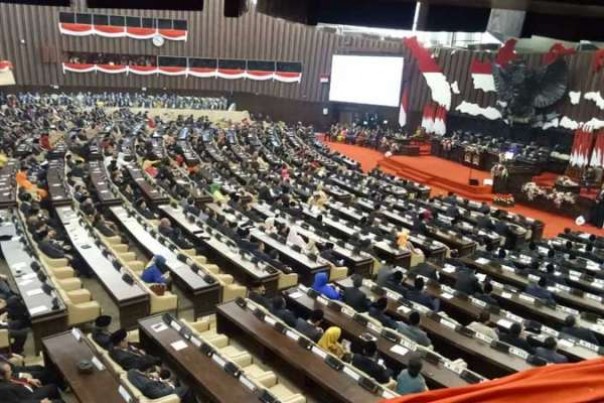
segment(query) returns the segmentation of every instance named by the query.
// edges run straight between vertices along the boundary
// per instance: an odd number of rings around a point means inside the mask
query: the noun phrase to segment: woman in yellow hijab
[[[344,356],[345,352],[344,348],[339,342],[341,335],[341,328],[333,326],[328,328],[318,342],[318,346],[327,351],[331,353],[340,359]]]
[[[407,249],[407,248],[409,244],[409,232],[407,229],[403,229],[402,231],[398,233],[397,238],[397,245],[398,245],[400,249]]]

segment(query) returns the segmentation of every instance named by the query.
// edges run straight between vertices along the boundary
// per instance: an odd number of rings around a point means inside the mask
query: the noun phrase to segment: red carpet
[[[483,180],[491,177],[489,173],[473,169],[451,161],[432,156],[411,157],[409,156],[393,156],[393,157],[381,159],[378,164],[381,168],[397,175],[403,177],[432,186],[438,187],[445,190],[454,192],[460,195],[460,196],[482,201],[492,201],[493,197],[490,186],[483,185]],[[468,179],[477,179],[479,186],[469,186]]]
[[[588,224],[581,226],[575,225],[574,220],[518,204],[516,206],[504,209],[520,214],[540,220],[545,223],[544,236],[549,237],[556,236],[568,227],[574,230],[583,231],[604,236],[604,229],[597,228]],[[337,151],[355,160],[360,162],[363,170],[368,171],[377,166],[380,161],[384,159],[383,154],[375,150],[357,146],[330,142],[326,143],[332,150]],[[396,158],[405,158],[405,161],[410,160],[417,160],[417,164],[425,170],[425,165],[422,161],[427,161],[425,157],[401,157],[397,156]],[[432,195],[439,195],[447,193],[447,189],[440,187],[436,184],[431,184],[432,190]],[[440,159],[435,157],[431,157],[430,161],[440,161],[460,167],[468,174],[467,168],[449,161]],[[451,170],[451,174],[459,177],[459,172],[457,168]],[[473,170],[473,177],[478,177],[479,171]],[[397,174],[394,170],[384,169],[386,172]],[[480,171],[480,174],[489,177],[488,173]],[[468,198],[476,200],[482,200],[479,198],[468,196]],[[467,176],[465,176],[465,183],[467,183]],[[442,169],[443,165],[438,165]],[[448,176],[449,171],[446,171]]]

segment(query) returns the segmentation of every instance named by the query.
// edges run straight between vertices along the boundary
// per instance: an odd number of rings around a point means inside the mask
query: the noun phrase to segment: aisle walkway
[[[517,204],[516,206],[504,209],[543,221],[545,225],[544,233],[546,237],[552,237],[562,232],[567,227],[574,230],[578,230],[604,236],[604,229],[600,229],[588,224],[581,226],[576,225],[573,219],[563,217],[529,207]],[[360,162],[363,170],[366,171],[373,169],[377,164],[380,159],[384,158],[383,154],[375,150],[357,146],[339,143],[328,142],[327,145],[332,149]],[[445,190],[434,187],[432,187],[432,195],[446,194]]]

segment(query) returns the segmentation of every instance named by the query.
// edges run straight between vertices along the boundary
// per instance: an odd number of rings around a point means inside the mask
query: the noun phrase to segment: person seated
[[[119,230],[115,224],[106,220],[102,214],[96,214],[93,220],[93,225],[103,236],[108,237],[112,237],[119,233]]]
[[[153,399],[158,399],[175,393],[183,403],[193,403],[197,401],[192,392],[187,386],[177,386],[171,380],[171,375],[170,371],[166,369],[162,369],[159,373],[147,372],[136,369],[132,369],[127,372],[127,377],[130,383],[140,391],[146,398]]]
[[[370,316],[377,320],[385,327],[395,330],[399,328],[399,322],[398,322],[386,313],[388,305],[388,299],[385,297],[380,297],[369,307],[368,312],[369,316]]]
[[[494,328],[490,327],[488,324],[490,320],[490,313],[487,311],[481,311],[478,320],[470,323],[466,327],[478,333],[484,334],[494,340],[498,340],[500,338]]]
[[[56,238],[56,231],[52,230],[47,231],[44,237],[39,241],[38,246],[43,253],[47,256],[52,259],[57,259],[66,258],[70,259],[70,257],[67,253],[68,249],[63,246]]]
[[[405,297],[411,301],[418,303],[427,307],[435,311],[438,311],[440,307],[440,301],[436,298],[432,298],[423,291],[425,286],[424,279],[418,276],[414,280],[414,284],[413,288],[407,291]]]
[[[476,293],[482,293],[482,289],[480,285],[479,281],[475,274],[473,270],[465,266],[457,270],[457,276],[454,288],[458,291],[462,292],[467,295],[473,295]]]
[[[552,292],[547,289],[547,281],[544,277],[540,277],[537,284],[530,284],[526,287],[525,291],[526,293],[542,300],[551,304],[555,304],[555,300],[553,296]]]
[[[91,335],[94,342],[106,350],[109,350],[111,346],[111,334],[108,329],[110,325],[112,320],[111,316],[105,315],[101,315],[95,319],[95,320]]]
[[[576,318],[572,315],[568,315],[565,319],[564,327],[561,328],[560,332],[571,336],[588,342],[595,345],[599,345],[600,344],[595,334],[590,330],[586,328],[582,327],[576,325]]]
[[[419,275],[438,281],[439,279],[438,271],[433,265],[425,263],[421,263],[409,269],[409,274]]]
[[[397,378],[397,384],[395,390],[399,395],[405,395],[415,393],[420,393],[428,390],[424,377],[421,374],[423,364],[420,357],[415,354],[409,361],[406,369],[401,371]]]
[[[522,329],[522,325],[518,323],[513,323],[507,332],[499,332],[499,338],[501,341],[526,351],[532,354],[534,353],[534,349],[529,343],[528,341],[521,337]]]
[[[336,356],[337,358],[342,359],[347,353],[343,345],[339,342],[342,332],[340,327],[332,326],[327,329],[317,343],[319,347],[328,352]]]
[[[412,311],[409,315],[408,324],[398,322],[398,331],[410,339],[423,346],[427,347],[432,344],[429,338],[426,333],[419,327],[421,319],[420,313],[417,311]]]
[[[43,386],[40,380],[33,378],[29,379],[17,378],[17,374],[13,374],[11,365],[7,362],[2,362],[0,365],[0,401],[4,403],[59,403],[64,401],[60,397],[59,391],[56,385],[51,384]]]
[[[363,280],[362,276],[358,275],[354,275],[352,278],[352,287],[346,287],[343,292],[342,297],[342,301],[353,308],[358,312],[366,312],[370,304],[370,301],[367,296],[364,292],[360,290],[363,284]]]
[[[110,357],[125,370],[136,369],[144,371],[161,364],[161,360],[157,357],[150,355],[128,343],[127,338],[127,333],[125,329],[119,329],[111,334],[110,341],[112,347],[109,352]]]
[[[403,273],[399,270],[395,270],[386,281],[383,286],[402,295],[406,295],[408,289],[405,285],[403,281]]]
[[[155,216],[151,210],[148,207],[144,199],[139,199],[141,200],[137,203],[135,207],[140,214],[146,219],[150,220],[155,218]]]
[[[297,323],[297,319],[295,315],[286,307],[286,300],[280,295],[274,296],[271,303],[270,312],[286,323],[286,324],[294,329]]]
[[[485,281],[483,286],[482,287],[482,292],[475,292],[474,297],[492,306],[499,306],[498,301],[494,298],[492,294],[493,292],[493,287],[490,281]]]
[[[392,376],[392,373],[390,369],[386,367],[377,360],[377,345],[375,341],[369,341],[364,344],[363,349],[361,354],[353,354],[351,363],[355,367],[359,369],[381,384],[385,384],[389,382]]]
[[[22,356],[12,354],[0,355],[0,363],[6,363],[10,365],[12,372],[16,378],[32,379],[36,379],[40,381],[42,385],[49,385],[53,384],[62,389],[65,389],[65,385],[59,374],[52,370],[41,365],[25,365]]]
[[[30,323],[28,311],[20,297],[15,295],[11,295],[5,300],[0,298],[0,306],[4,306],[4,312],[0,316],[0,329],[5,329],[8,331],[10,343],[11,351],[16,354],[22,354],[24,350],[24,346],[26,342],[29,331]]]
[[[328,277],[327,273],[323,272],[318,272],[320,273],[315,274],[314,281],[312,287],[312,289],[318,292],[322,295],[330,299],[338,300],[341,298],[340,294],[336,288],[328,284]]]
[[[310,339],[315,343],[319,341],[322,336],[324,332],[321,326],[324,317],[324,313],[321,309],[317,309],[312,311],[310,316],[308,320],[304,320],[303,318],[298,318],[296,322],[295,330],[296,330]]]
[[[382,265],[377,274],[376,279],[375,281],[378,286],[384,287],[392,274],[395,270],[395,268],[391,266],[386,264],[383,260]]]
[[[168,269],[166,265],[166,260],[163,256],[159,255],[155,255],[141,274],[141,278],[145,283],[150,284],[167,284],[169,276]]]
[[[158,232],[162,235],[168,238],[172,238],[173,236],[173,228],[169,219],[165,217],[160,220],[158,227]]]
[[[544,346],[535,348],[535,355],[543,359],[549,363],[567,363],[569,359],[565,356],[556,352],[557,343],[555,338],[548,336],[544,341]]]

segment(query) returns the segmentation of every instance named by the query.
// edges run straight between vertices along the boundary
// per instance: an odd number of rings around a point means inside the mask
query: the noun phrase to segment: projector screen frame
[[[344,49],[339,49],[331,57],[329,65],[330,78],[327,97],[329,104],[333,107],[339,106],[345,108],[352,108],[356,109],[357,107],[380,108],[399,108],[401,104],[393,105],[375,104],[354,102],[337,100],[331,100],[331,93],[333,82],[333,61],[336,56],[348,56],[371,57],[385,57],[398,58],[402,59],[402,67],[398,97],[399,103],[401,98],[408,74],[406,66],[406,62],[404,53],[399,51],[389,51],[381,49],[375,51]]]

